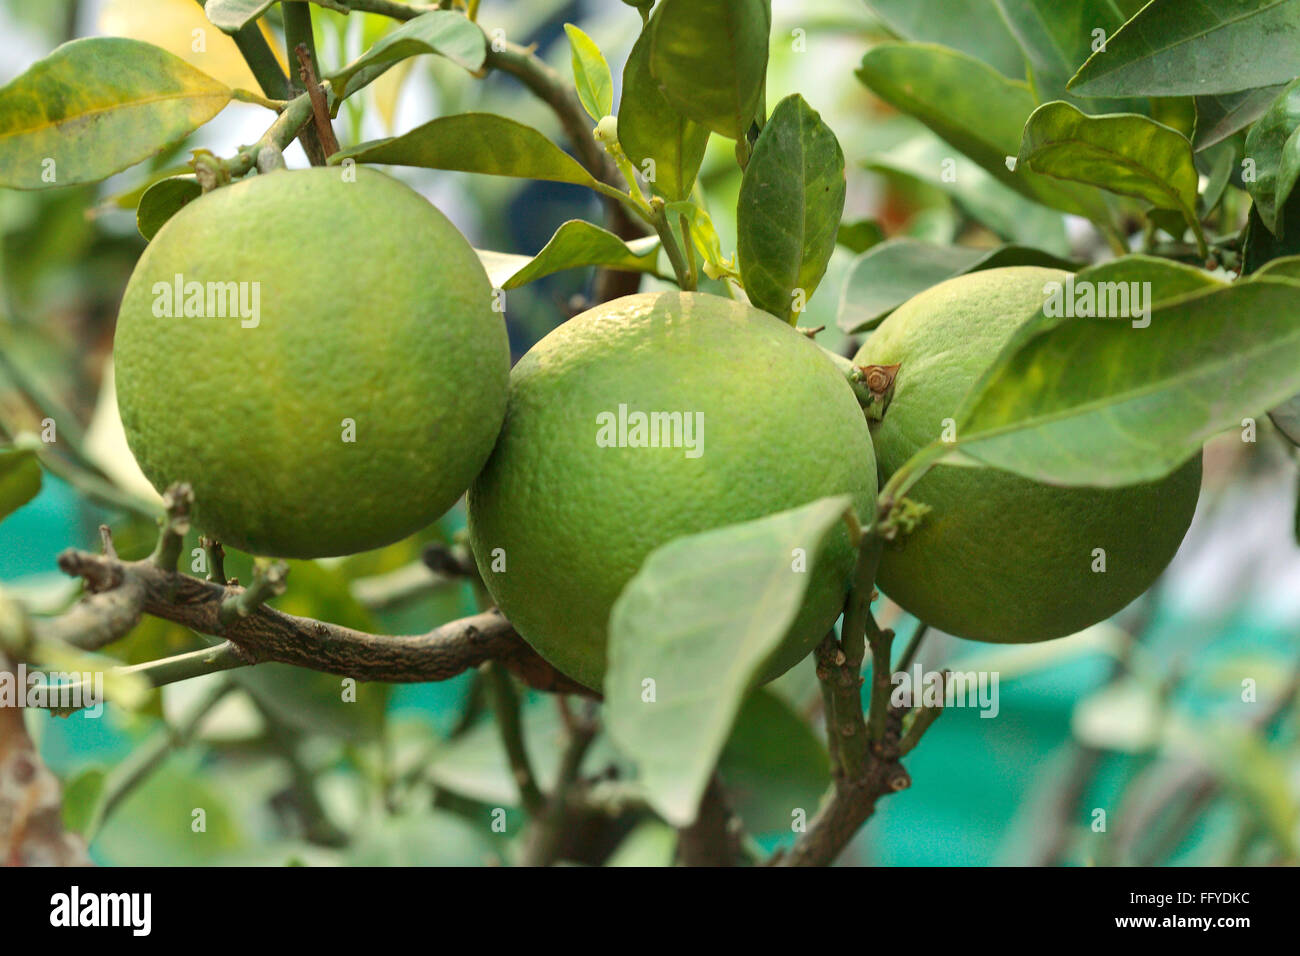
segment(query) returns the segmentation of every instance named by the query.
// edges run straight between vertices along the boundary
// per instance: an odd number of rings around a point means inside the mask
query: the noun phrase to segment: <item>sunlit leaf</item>
[[[608,63],[596,43],[583,30],[571,23],[566,23],[564,27],[570,43],[572,65],[577,93],[584,108],[593,120],[598,121],[613,112],[613,83]]]
[[[328,77],[337,97],[342,98],[371,82],[395,64],[410,57],[422,54],[438,54],[471,71],[480,70],[486,57],[486,39],[482,30],[460,13],[438,10],[429,12],[408,21],[385,35],[355,60]]]
[[[790,555],[796,547],[815,555],[824,537],[852,504],[848,496],[836,496],[760,519],[681,538],[653,551],[615,603],[610,620],[609,661],[604,687],[609,732],[621,750],[636,762],[640,781],[655,809],[676,826],[690,823],[747,692],[795,619],[807,587],[808,573],[792,573]],[[654,698],[646,698],[646,681],[653,681]]]
[[[230,100],[232,90],[171,54],[150,44],[122,38],[97,37],[77,40],[64,44],[0,90],[0,186],[35,189],[98,181],[175,144],[220,112]]]
[[[613,233],[583,220],[571,220],[562,224],[543,249],[534,257],[483,251],[479,253],[494,287],[509,290],[556,272],[579,267],[593,266],[656,274],[660,244],[658,237],[645,237],[625,242]]]

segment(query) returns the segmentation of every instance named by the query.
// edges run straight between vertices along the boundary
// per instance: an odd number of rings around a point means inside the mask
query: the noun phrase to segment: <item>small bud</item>
[[[618,142],[617,117],[613,115],[607,115],[600,120],[593,132],[595,139],[603,144],[612,144]]]

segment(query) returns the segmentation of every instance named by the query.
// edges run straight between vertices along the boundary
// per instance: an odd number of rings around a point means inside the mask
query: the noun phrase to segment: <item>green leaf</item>
[[[41,488],[42,476],[35,452],[29,449],[0,449],[0,521],[35,497]]]
[[[597,122],[613,112],[613,83],[609,66],[597,44],[583,30],[571,23],[566,23],[564,27],[571,46],[572,67],[578,96],[585,110]]]
[[[1183,216],[1204,247],[1204,237],[1196,213],[1199,179],[1191,144],[1180,132],[1138,114],[1118,114],[1090,117],[1066,102],[1045,103],[1031,115],[1025,127],[1016,169],[1024,168],[1040,174],[1099,187],[1118,194],[1146,200],[1158,208],[1175,210]]]
[[[486,56],[486,37],[482,30],[460,13],[438,10],[415,17],[384,36],[354,61],[328,77],[337,98],[341,99],[370,83],[399,61],[419,54],[438,54],[470,71],[481,70]]]
[[[954,50],[927,44],[881,44],[869,50],[855,75],[873,92],[895,108],[914,117],[1006,185],[1047,206],[1102,222],[1109,217],[1104,201],[1096,191],[1008,168],[1008,161],[1019,152],[1023,127],[1038,104],[1027,84],[1008,79],[981,62]]]
[[[657,193],[671,200],[682,200],[689,196],[702,162],[711,131],[680,114],[669,102],[650,73],[650,33],[642,31],[627,58],[623,73],[623,84],[618,116],[618,138],[624,152]]]
[[[1257,120],[1273,103],[1285,85],[1276,85],[1235,93],[1201,96],[1195,99],[1197,119],[1193,140],[1195,151],[1201,152],[1227,139]]]
[[[98,862],[115,866],[157,865],[161,859],[171,865],[211,864],[249,844],[245,820],[232,810],[227,792],[213,783],[210,768],[199,765],[198,752],[176,753],[129,793],[95,836],[92,849]],[[201,821],[203,830],[196,828]]]
[[[505,844],[494,838],[487,819],[478,824],[445,810],[420,808],[396,814],[375,814],[350,843],[345,858],[346,865],[363,867],[416,866],[479,867],[499,863]]]
[[[397,137],[366,142],[334,154],[328,161],[336,165],[350,158],[360,162],[406,165],[530,179],[564,182],[600,189],[601,185],[575,160],[535,129],[502,116],[486,113],[465,113],[435,119]]]
[[[834,248],[846,192],[843,152],[834,133],[800,95],[794,94],[779,102],[758,138],[742,180],[737,209],[738,258],[744,286],[752,303],[788,322],[796,321],[796,307],[812,297],[826,270]]]
[[[1255,277],[1265,277],[1279,279],[1286,279],[1300,283],[1300,256],[1289,256],[1272,260],[1255,273]]]
[[[622,841],[604,865],[608,867],[667,867],[672,865],[676,851],[678,836],[674,829],[656,820],[648,820],[636,825]]]
[[[882,228],[875,220],[863,220],[841,223],[837,230],[836,240],[838,244],[856,254],[860,254],[884,241],[885,236]]]
[[[1270,411],[1270,417],[1277,428],[1293,445],[1300,446],[1300,394]]]
[[[992,250],[955,246],[944,246],[902,237],[879,244],[858,257],[849,268],[842,291],[837,324],[844,332],[851,334],[872,329],[894,310],[909,299],[942,281],[972,272],[1011,266],[1031,265],[1075,271],[1080,265],[1036,249],[1014,245],[1005,245]]]
[[[1108,40],[1105,49],[1094,54],[1071,80],[1068,88],[1078,96],[1199,96],[1227,93],[1288,82],[1300,74],[1300,4],[1287,0],[1153,0]]]
[[[514,807],[518,805],[518,786],[510,767],[495,720],[490,717],[477,722],[468,730],[444,744],[429,760],[428,777],[435,785],[469,799],[495,806]],[[552,790],[558,778],[568,733],[552,700],[539,698],[526,702],[522,709],[525,742],[539,786],[545,791]],[[584,757],[583,766],[593,774],[614,766],[623,777],[631,772],[631,764],[615,751],[606,735],[599,734]]]
[[[661,0],[650,23],[650,71],[670,103],[683,115],[721,135],[738,140],[744,136],[756,114],[762,98],[768,58],[770,11],[767,0]]]
[[[1300,175],[1300,80],[1287,86],[1252,127],[1246,138],[1246,157],[1254,163],[1254,177],[1246,180],[1246,187],[1254,200],[1254,206],[1265,226],[1278,238],[1285,237],[1284,209]]]
[[[1293,230],[1283,238],[1275,235],[1264,222],[1256,205],[1252,204],[1249,214],[1243,242],[1243,275],[1251,275],[1262,271],[1270,263],[1279,259],[1300,255],[1300,230]],[[1293,190],[1277,216],[1281,222],[1300,221],[1300,190]]]
[[[657,236],[641,238],[626,242],[614,234],[584,220],[571,220],[564,222],[539,253],[533,257],[478,251],[494,287],[506,290],[514,289],[547,275],[573,268],[593,266],[659,275],[657,269],[660,241]]]
[[[1018,79],[1024,78],[1026,65],[1024,52],[997,8],[996,0],[866,0],[867,5],[891,31],[901,39],[936,44],[955,49],[982,61],[1006,76]]]
[[[222,111],[232,96],[231,90],[172,54],[150,44],[124,38],[98,37],[67,42],[0,90],[0,186],[27,190],[99,181],[175,144]]]
[[[66,830],[76,833],[84,833],[93,820],[105,782],[106,774],[103,768],[94,765],[81,771],[66,783],[63,789],[62,816],[63,825]]]
[[[206,0],[204,8],[209,21],[226,33],[233,34],[261,16],[271,7],[275,0]]]
[[[707,210],[691,201],[668,202],[665,207],[672,231],[678,242],[684,246],[686,239],[681,234],[680,218],[684,218],[690,228],[690,240],[705,262],[717,267],[731,269],[733,263],[724,259],[717,230]]]
[[[989,465],[1048,483],[1116,487],[1159,479],[1187,461],[1207,439],[1300,393],[1300,297],[1294,282],[1262,277],[1225,286],[1201,271],[1157,259],[1132,255],[1085,271],[1076,278],[1075,290],[1093,289],[1098,300],[1123,284],[1149,282],[1154,308],[1136,327],[1130,319],[1049,317],[1042,310],[1023,325],[965,401],[957,416],[958,450]]]
[[[820,735],[782,699],[771,690],[762,688],[745,701],[717,767],[732,806],[751,833],[792,833],[792,810],[803,809],[809,819],[813,816],[830,778],[829,757]]]
[[[680,827],[694,820],[705,788],[746,695],[795,619],[807,587],[808,573],[792,573],[790,555],[796,547],[815,555],[822,540],[852,505],[848,496],[835,496],[768,517],[678,539],[652,552],[617,600],[611,613],[608,669],[605,681],[607,723],[614,741],[638,766],[640,781],[655,809],[670,823]],[[654,701],[644,698],[649,680],[654,682]]]
[[[193,175],[163,179],[149,187],[141,197],[136,212],[138,230],[146,240],[152,240],[158,231],[173,215],[190,202],[202,195],[202,188]]]
[[[1037,247],[1059,254],[1068,254],[1069,247],[1063,215],[1028,198],[996,179],[977,164],[954,150],[933,133],[918,125],[917,132],[881,152],[868,155],[863,165],[870,169],[908,177],[934,187],[949,195],[965,213],[1007,241]],[[899,116],[901,122],[912,125],[914,120]]]
[[[1118,30],[1127,19],[1112,0],[1075,0],[1064,4],[1056,0],[993,0],[997,8],[1023,49],[1028,60],[1034,88],[1040,101],[1067,99],[1066,84],[1106,37]],[[1146,104],[1137,100],[1095,102],[1088,112],[1138,112],[1144,110]]]

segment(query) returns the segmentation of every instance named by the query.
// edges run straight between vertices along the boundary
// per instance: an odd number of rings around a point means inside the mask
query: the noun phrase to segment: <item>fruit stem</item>
[[[660,197],[651,197],[650,204],[653,215],[651,221],[661,240],[661,243],[673,269],[677,283],[683,291],[694,291],[695,285],[685,260],[670,227],[667,217],[665,204]]]

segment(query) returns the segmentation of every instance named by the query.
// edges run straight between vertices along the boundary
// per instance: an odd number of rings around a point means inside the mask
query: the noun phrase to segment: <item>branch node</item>
[[[267,601],[285,591],[288,566],[284,561],[267,562],[259,560],[254,567],[253,579],[247,588],[223,600],[218,615],[222,625],[227,626],[238,619],[246,618]]]
[[[191,526],[190,516],[194,500],[192,487],[187,483],[181,482],[170,485],[163,497],[167,515],[160,521],[161,529],[157,545],[151,557],[153,564],[161,570],[171,573],[176,572],[185,537]]]
[[[223,586],[227,585],[227,580],[224,569],[224,549],[220,542],[214,538],[206,536],[200,536],[199,543],[206,553],[208,561],[208,572],[205,580],[214,582]]]

